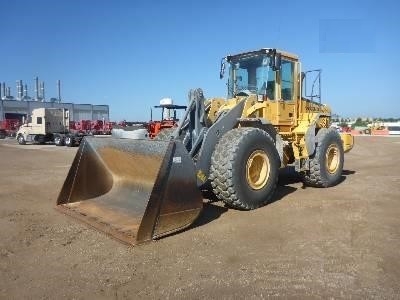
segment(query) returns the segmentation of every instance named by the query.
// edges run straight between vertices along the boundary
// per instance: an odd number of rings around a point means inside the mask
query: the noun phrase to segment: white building
[[[389,135],[400,135],[400,122],[385,122],[383,126],[386,127],[389,132]]]

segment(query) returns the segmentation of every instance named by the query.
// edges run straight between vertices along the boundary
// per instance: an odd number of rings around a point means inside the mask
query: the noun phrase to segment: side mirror
[[[220,73],[220,78],[221,80],[224,76],[225,70],[225,59],[223,59],[221,60]]]

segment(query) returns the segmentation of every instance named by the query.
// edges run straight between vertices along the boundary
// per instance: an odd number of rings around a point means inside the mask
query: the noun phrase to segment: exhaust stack
[[[40,83],[40,97],[42,102],[46,101],[45,100],[45,90],[44,83],[42,80]]]
[[[38,77],[35,77],[35,101],[39,101],[39,81]]]
[[[23,84],[22,80],[17,80],[19,81],[16,81],[17,94],[17,98],[15,99],[19,100],[22,100],[23,98]]]
[[[24,85],[23,98],[26,99],[28,98],[28,89],[27,84]]]
[[[2,96],[1,99],[5,99],[6,97],[6,88],[5,83],[4,81],[1,85]]]
[[[58,97],[58,102],[61,103],[61,82],[59,79],[57,82]]]
[[[16,94],[16,100],[20,100],[19,93],[19,88],[20,90],[19,84],[19,80],[17,80],[16,83],[16,92],[17,96]]]

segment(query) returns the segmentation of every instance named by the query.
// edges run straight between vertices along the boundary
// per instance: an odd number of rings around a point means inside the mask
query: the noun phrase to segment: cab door
[[[279,114],[279,125],[288,126],[292,127],[295,123],[296,117],[295,115],[297,94],[295,87],[296,82],[296,78],[295,74],[297,74],[298,63],[294,61],[286,59],[282,59],[281,65],[281,69],[277,73],[276,93],[277,98],[277,102]]]

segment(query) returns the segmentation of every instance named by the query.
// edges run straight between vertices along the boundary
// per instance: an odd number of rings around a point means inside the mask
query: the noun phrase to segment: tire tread
[[[238,128],[229,131],[219,141],[212,155],[211,161],[210,176],[211,185],[214,193],[219,200],[221,200],[229,206],[235,208],[245,210],[255,209],[268,203],[270,200],[276,188],[278,177],[277,175],[274,181],[272,191],[262,202],[257,203],[257,205],[251,205],[239,198],[237,191],[235,190],[233,178],[233,165],[241,144],[246,143],[246,139],[254,132],[255,128],[250,127]],[[260,129],[255,129],[262,132],[265,137],[270,140],[270,142],[274,143],[270,135]]]
[[[323,161],[322,155],[325,155],[322,150],[325,144],[328,139],[337,139],[338,135],[334,129],[330,128],[321,128],[318,132],[316,137],[317,139],[317,145],[315,150],[315,154],[309,159],[310,167],[309,171],[301,174],[302,176],[303,183],[309,186],[316,187],[328,187],[332,186],[336,184],[336,182],[332,182],[327,178],[323,175],[323,171],[321,169],[321,161]],[[341,141],[340,136],[339,135],[340,145],[342,148]],[[343,160],[343,151],[339,154],[341,155]],[[340,169],[340,174],[342,171]]]

